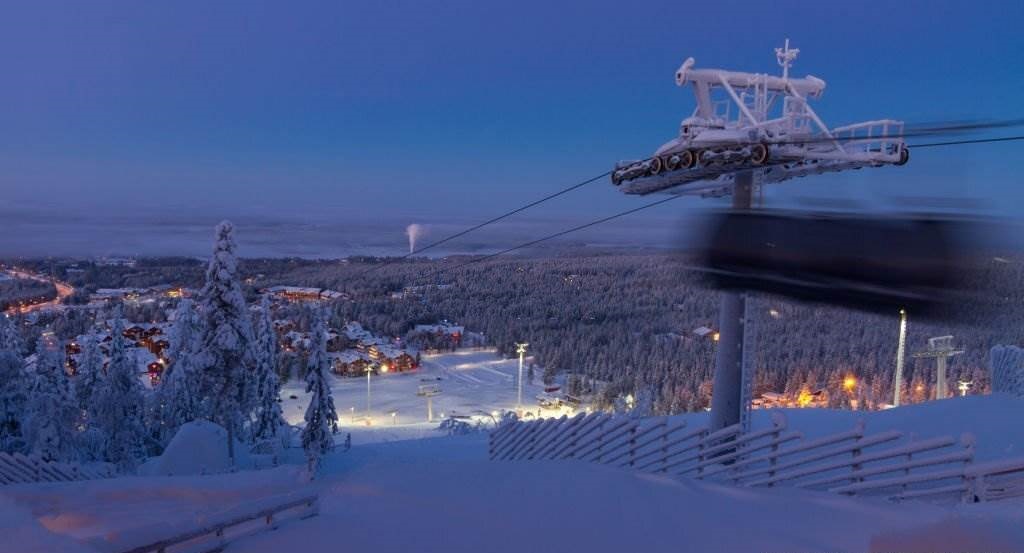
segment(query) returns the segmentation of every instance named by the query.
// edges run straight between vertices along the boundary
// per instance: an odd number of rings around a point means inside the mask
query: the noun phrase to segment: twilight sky
[[[371,242],[402,250],[404,225],[424,222],[439,236],[604,171],[617,159],[644,157],[676,133],[679,121],[693,110],[692,94],[674,85],[673,72],[688,55],[699,66],[776,73],[773,51],[788,36],[801,53],[792,73],[817,75],[829,84],[815,108],[831,126],[887,116],[912,122],[1024,118],[1020,100],[1024,85],[1024,3],[1018,1],[748,2],[367,1],[8,2],[0,19],[0,254],[194,253],[207,251],[211,225],[221,218],[234,218],[256,253],[302,253],[304,248],[281,249],[274,241],[307,242],[309,252],[345,253],[344,243]],[[967,198],[997,212],[1019,216],[1024,197],[1018,166],[1024,142],[916,151],[909,166],[811,178],[770,190],[769,205],[787,205],[805,198],[836,198],[899,210],[911,195]],[[464,242],[465,248],[486,248],[546,233],[651,201],[617,194],[605,179]],[[591,240],[663,241],[682,213],[721,203],[686,198],[589,234]],[[300,232],[320,232],[315,240]]]

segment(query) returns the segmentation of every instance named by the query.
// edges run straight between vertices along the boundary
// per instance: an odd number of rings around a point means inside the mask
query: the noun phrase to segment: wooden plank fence
[[[232,511],[216,517],[197,528],[175,531],[172,536],[158,539],[139,539],[143,544],[124,549],[122,553],[168,553],[182,551],[193,553],[212,553],[221,551],[233,540],[262,531],[275,529],[282,523],[289,520],[306,519],[319,514],[319,498],[316,494],[298,497],[292,496],[285,498],[269,498],[243,512]],[[143,535],[160,533],[160,528],[154,530],[142,529],[139,533]]]
[[[771,427],[743,434],[738,424],[711,433],[707,428],[687,429],[685,422],[673,422],[665,418],[635,419],[605,414],[583,415],[512,423],[501,426],[490,434],[489,457],[497,461],[576,459],[642,471],[715,481],[745,487],[789,486],[849,495],[880,495],[896,501],[917,498],[959,497],[963,501],[977,502],[1024,496],[1024,457],[983,464],[974,464],[974,439],[969,435],[917,440],[896,430],[866,435],[863,421],[847,431],[806,441],[799,432],[787,431],[785,416],[773,412]]]
[[[69,464],[45,461],[35,456],[28,456],[18,453],[11,454],[0,452],[0,485],[42,482],[58,482],[97,479],[114,477],[115,473],[111,467],[106,465],[99,465],[88,467],[75,464]]]

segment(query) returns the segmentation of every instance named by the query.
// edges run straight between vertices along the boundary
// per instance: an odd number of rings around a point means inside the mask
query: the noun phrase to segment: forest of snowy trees
[[[345,290],[352,300],[332,302],[328,325],[336,329],[351,319],[384,336],[406,337],[416,324],[431,324],[446,319],[483,334],[488,344],[511,356],[515,341],[530,342],[531,370],[543,379],[563,374],[573,392],[585,392],[597,380],[607,402],[624,393],[651,392],[656,413],[702,409],[709,404],[716,342],[693,333],[698,327],[717,327],[719,297],[684,268],[685,261],[666,253],[630,253],[609,251],[495,259],[454,268],[474,258],[384,260],[379,258],[352,258],[343,260],[263,259],[239,260],[242,295],[255,302],[260,288],[280,284]],[[756,299],[758,347],[756,392],[775,391],[794,395],[806,388],[836,389],[847,376],[856,377],[861,406],[891,401],[899,315],[881,316],[763,296]],[[909,355],[926,348],[928,337],[952,334],[965,353],[950,360],[950,383],[969,379],[976,394],[990,390],[987,355],[993,345],[1024,343],[1024,272],[1020,258],[991,264],[985,277],[999,282],[995,288],[1009,291],[1000,308],[978,325],[921,323],[910,314],[904,392],[908,402],[930,397],[934,362]],[[203,282],[200,263],[192,259],[163,258],[140,261],[134,268],[90,266],[88,271],[106,286],[171,284],[199,287]],[[279,354],[278,375],[303,377],[308,367],[304,354]],[[311,328],[316,314],[295,305],[276,315],[295,321],[304,332]],[[74,332],[85,324],[69,314],[52,323],[57,331]],[[131,315],[159,321],[163,315],[147,308]],[[977,320],[974,306],[964,305],[965,313]]]
[[[125,315],[117,303],[106,314],[110,340],[103,348],[94,329],[85,336],[75,371],[65,370],[64,344],[56,332],[35,337],[30,353],[17,319],[0,314],[0,451],[33,454],[44,460],[109,463],[129,473],[148,457],[159,455],[180,426],[195,420],[213,421],[228,431],[228,451],[237,443],[245,444],[255,452],[272,453],[287,445],[290,438],[281,413],[276,340],[269,303],[251,311],[243,293],[231,223],[218,225],[213,254],[208,264],[203,285],[195,301],[183,300],[177,305],[166,356],[168,364],[154,390],[143,386],[134,358],[126,354]],[[311,466],[333,443],[330,434],[337,428],[326,424],[313,442],[305,443]],[[306,420],[336,419],[333,406],[311,405]]]
[[[465,263],[466,259],[388,263],[301,262],[278,276],[279,281],[346,290],[354,301],[335,304],[335,320],[358,320],[372,330],[393,336],[403,336],[415,325],[448,319],[485,334],[487,341],[509,356],[516,341],[528,341],[534,362],[544,375],[567,374],[571,385],[584,392],[591,379],[611,384],[604,389],[608,399],[629,392],[652,391],[656,413],[706,408],[710,399],[716,342],[693,333],[699,326],[717,327],[719,294],[708,289],[671,254],[600,254],[490,260],[437,274],[438,268]],[[838,390],[844,377],[855,376],[862,406],[891,401],[899,316],[886,317],[761,295],[757,300],[758,374],[755,392],[774,391],[795,394],[804,387]],[[919,323],[911,316],[907,342],[906,401],[924,401],[932,392],[934,362],[908,355],[926,348],[928,337],[951,334],[966,353],[951,360],[949,381],[972,380],[976,394],[989,390],[987,356],[992,345],[1024,343],[1024,286],[1024,271],[1019,261],[993,264],[985,278],[1000,279],[1000,289],[1012,290],[985,325]],[[416,285],[415,292],[396,299],[390,293]]]

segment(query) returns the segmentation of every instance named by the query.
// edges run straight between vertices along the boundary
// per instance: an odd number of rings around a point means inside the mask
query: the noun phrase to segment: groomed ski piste
[[[974,504],[887,501],[786,488],[734,488],[706,482],[643,473],[578,461],[490,461],[486,431],[451,437],[413,416],[425,418],[425,399],[414,394],[422,378],[441,378],[442,395],[436,396],[435,413],[507,408],[515,405],[514,373],[517,361],[497,359],[492,352],[433,355],[419,372],[373,377],[371,417],[390,419],[389,412],[399,411],[397,424],[346,423],[348,407],[365,408],[365,379],[334,379],[334,393],[343,435],[352,432],[352,448],[329,453],[316,480],[306,480],[299,449],[293,463],[275,468],[209,475],[132,477],[64,483],[9,485],[0,490],[0,528],[4,552],[121,552],[289,497],[319,495],[319,515],[282,521],[277,530],[244,532],[230,536],[224,551],[255,553],[289,551],[462,552],[583,551],[707,552],[728,551],[842,552],[921,551],[1024,551],[1024,499]],[[1024,400],[999,394],[952,398],[877,412],[859,412],[812,409],[783,410],[791,428],[810,438],[845,431],[861,418],[873,433],[895,429],[923,438],[970,433],[977,439],[976,462],[1024,455]],[[287,419],[294,422],[303,400],[300,387],[284,390]],[[770,425],[770,411],[754,411],[753,430]],[[675,416],[695,427],[705,423],[706,413]],[[194,457],[201,459],[224,454],[195,446]],[[540,388],[524,389],[525,399]]]

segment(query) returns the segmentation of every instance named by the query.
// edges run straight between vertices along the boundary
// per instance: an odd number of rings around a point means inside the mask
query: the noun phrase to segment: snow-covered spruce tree
[[[243,436],[252,408],[250,401],[250,382],[254,367],[252,322],[242,292],[237,273],[236,245],[233,236],[233,225],[226,221],[217,225],[214,250],[206,272],[206,282],[200,293],[199,308],[201,324],[201,332],[194,364],[198,381],[198,416],[213,421],[228,430],[229,451],[233,457],[234,441]]]
[[[1005,393],[1024,398],[1024,349],[1013,346],[996,346],[991,348],[989,362],[992,387],[992,391],[998,393]]]
[[[126,353],[123,332],[124,328],[119,309],[112,324],[109,361],[104,379],[95,400],[94,424],[102,434],[105,458],[125,471],[133,470],[145,453],[145,440],[147,432],[143,422],[145,403],[142,384],[139,380],[134,362]]]
[[[284,421],[279,401],[280,385],[277,373],[277,337],[274,329],[269,298],[264,296],[255,324],[255,343],[254,352],[256,360],[255,373],[257,407],[252,435],[254,443],[270,442],[278,437]]]
[[[311,394],[309,405],[305,414],[306,425],[302,432],[302,444],[307,456],[311,473],[315,472],[322,456],[328,452],[333,445],[333,436],[337,431],[337,417],[328,380],[329,360],[326,350],[327,331],[322,314],[317,314],[310,332],[311,341],[306,374],[306,393]]]
[[[23,414],[28,396],[28,390],[31,382],[25,370],[25,363],[22,353],[23,344],[13,325],[4,313],[0,313],[0,451],[9,452],[23,452],[25,447],[22,431]]]
[[[78,358],[77,370],[72,382],[72,386],[78,411],[78,426],[81,431],[79,435],[80,449],[83,459],[92,460],[103,459],[104,434],[95,424],[94,420],[98,395],[104,384],[104,355],[100,348],[99,339],[95,332],[89,332],[82,341],[82,351]]]
[[[14,321],[4,313],[0,313],[0,351],[10,351],[19,356],[25,355],[26,349],[24,341]]]
[[[40,339],[37,343],[35,362],[35,375],[26,407],[26,413],[24,419],[24,436],[30,452],[48,461],[78,461],[81,457],[79,447],[79,412],[63,362],[59,348]]]
[[[201,322],[191,300],[183,299],[176,308],[174,324],[169,335],[168,362],[151,400],[150,411],[151,432],[158,441],[165,446],[181,425],[196,418],[197,404],[195,393],[198,387],[197,376],[194,366],[198,344],[201,334],[200,328]]]
[[[104,379],[104,356],[99,346],[99,339],[95,332],[90,332],[85,337],[82,343],[82,350],[78,360],[78,364],[74,381],[74,390],[79,409],[84,413],[87,420],[95,408],[95,399]]]

